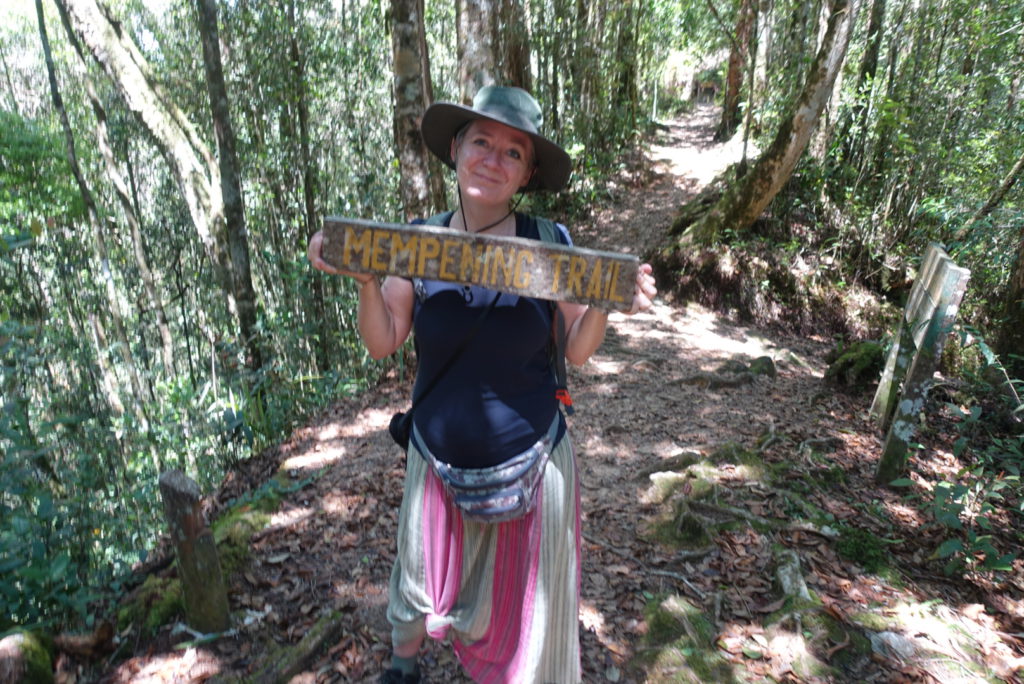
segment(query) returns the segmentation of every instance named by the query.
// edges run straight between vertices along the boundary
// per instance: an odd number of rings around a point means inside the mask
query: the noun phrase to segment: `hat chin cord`
[[[498,225],[515,212],[523,197],[523,193],[519,193],[519,195],[508,212],[496,221],[478,229],[470,229],[466,216],[463,204],[461,185],[457,184],[459,203],[459,208],[462,218],[465,230],[470,233],[478,234],[488,230]]]

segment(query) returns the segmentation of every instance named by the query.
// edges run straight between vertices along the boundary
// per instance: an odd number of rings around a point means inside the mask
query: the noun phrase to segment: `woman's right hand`
[[[307,257],[313,267],[328,274],[352,277],[360,284],[357,324],[361,336],[368,351],[373,358],[380,359],[392,354],[407,338],[412,327],[413,295],[412,281],[401,278],[386,278],[382,284],[376,274],[358,273],[338,269],[322,259],[323,232],[319,231],[311,237],[307,250]]]
[[[342,275],[354,278],[362,285],[367,284],[370,280],[375,278],[373,274],[357,273],[337,269],[322,258],[323,231],[317,231],[311,238],[307,248],[307,257],[313,267],[326,273],[333,275]]]

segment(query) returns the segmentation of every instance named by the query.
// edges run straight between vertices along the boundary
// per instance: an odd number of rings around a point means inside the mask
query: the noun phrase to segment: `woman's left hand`
[[[640,266],[637,273],[636,282],[632,304],[629,310],[624,312],[627,315],[632,315],[650,309],[653,304],[653,300],[657,293],[655,279],[652,274],[653,269],[650,264],[645,263]]]

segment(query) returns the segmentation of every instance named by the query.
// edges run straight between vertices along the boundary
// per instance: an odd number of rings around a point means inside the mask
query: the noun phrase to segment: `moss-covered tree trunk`
[[[192,627],[206,633],[224,631],[231,625],[226,587],[213,535],[202,512],[198,485],[178,469],[160,474],[159,485],[171,538],[175,545],[187,620]]]
[[[94,0],[54,0],[60,10],[67,14],[69,25],[108,75],[129,108],[149,132],[167,162],[188,208],[193,223],[210,259],[230,312],[238,320],[240,336],[248,345],[254,343],[255,303],[248,263],[248,249],[243,228],[228,228],[234,220],[226,218],[225,199],[221,182],[221,169],[191,121],[153,78],[153,70],[122,24],[113,17],[109,9]],[[230,211],[241,211],[241,191],[235,196],[228,197]],[[260,360],[256,350],[248,348],[250,364],[258,365]]]
[[[196,0],[199,30],[202,46],[207,88],[218,155],[219,179],[223,211],[224,231],[228,253],[230,276],[229,303],[239,323],[241,340],[246,350],[246,365],[254,370],[263,366],[262,353],[257,333],[257,303],[251,276],[249,247],[245,222],[240,167],[236,151],[236,140],[230,114],[229,98],[223,72],[220,48],[217,7],[215,0]]]
[[[844,61],[859,0],[834,0],[826,32],[817,55],[806,76],[804,87],[789,116],[782,124],[773,142],[749,171],[730,186],[710,209],[694,222],[685,227],[678,222],[673,230],[679,232],[678,247],[711,242],[727,227],[739,232],[749,229],[790,177],[805,150],[820,115],[831,94],[833,84]]]

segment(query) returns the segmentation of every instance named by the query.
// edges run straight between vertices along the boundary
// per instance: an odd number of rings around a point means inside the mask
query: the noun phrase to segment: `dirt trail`
[[[726,441],[751,442],[763,431],[806,409],[801,406],[819,381],[821,346],[805,340],[773,341],[694,306],[678,307],[659,298],[652,311],[632,317],[612,313],[605,344],[583,368],[570,368],[570,385],[578,411],[570,423],[581,471],[584,543],[581,618],[584,679],[591,682],[612,678],[633,654],[643,619],[644,595],[674,588],[672,580],[648,572],[666,565],[658,549],[637,536],[651,510],[639,502],[646,483],[635,474],[655,461],[689,449]],[[232,587],[232,602],[249,616],[240,636],[207,647],[134,658],[109,674],[108,681],[188,681],[218,670],[221,677],[247,680],[266,653],[266,640],[288,644],[302,638],[324,608],[338,609],[346,616],[319,674],[304,673],[303,682],[374,681],[388,652],[389,629],[384,616],[403,472],[401,455],[385,433],[392,412],[406,407],[409,385],[391,381],[364,398],[341,402],[266,458],[265,476],[279,463],[298,484],[310,476],[316,479],[287,496],[268,529],[254,539],[252,561]],[[717,110],[706,106],[686,121],[665,124],[644,152],[650,166],[642,184],[625,179],[610,188],[614,203],[595,212],[591,222],[570,227],[577,245],[646,254],[662,240],[677,208],[731,160],[736,152],[710,142]],[[776,383],[750,386],[739,396],[704,391],[681,380],[733,358],[763,356],[801,358],[801,363],[783,364]],[[425,682],[466,682],[447,644],[429,643],[424,660]]]
[[[879,441],[865,427],[863,403],[823,389],[825,340],[770,338],[699,308],[659,299],[652,311],[632,317],[612,314],[605,344],[584,367],[570,369],[570,385],[578,411],[569,424],[578,455],[583,502],[582,651],[584,682],[643,682],[649,674],[632,665],[646,628],[643,609],[651,596],[674,591],[707,608],[711,596],[724,588],[726,602],[753,619],[756,606],[774,602],[761,542],[738,533],[718,542],[721,550],[702,562],[686,562],[645,535],[657,508],[647,495],[651,483],[644,473],[664,459],[734,441],[751,448],[766,433],[781,435],[774,459],[800,459],[799,444],[811,438],[832,438],[848,484],[870,498],[887,496],[874,491],[867,454],[876,451]],[[198,681],[215,672],[224,680],[253,681],[275,646],[299,643],[329,608],[341,612],[325,642],[327,650],[293,682],[375,682],[390,648],[385,609],[404,459],[385,432],[391,414],[406,407],[409,382],[392,379],[362,398],[343,401],[252,466],[265,479],[281,466],[296,486],[273,516],[270,527],[254,536],[250,563],[232,582],[232,606],[245,616],[238,636],[201,647],[139,655],[108,674],[110,682]],[[638,178],[622,178],[610,188],[612,203],[595,212],[590,222],[570,227],[578,245],[647,254],[661,242],[678,207],[738,155],[738,150],[710,142],[717,110],[700,107],[687,121],[665,124],[644,154],[652,171]],[[863,591],[882,604],[899,593],[875,580],[861,588],[828,550],[809,546],[816,590],[836,596]],[[779,376],[736,388],[718,390],[691,383],[693,377],[734,359],[747,361],[764,355],[774,359]],[[426,682],[466,682],[447,645],[429,642],[423,661]],[[730,466],[718,473],[725,494],[764,496],[764,514],[787,517],[770,496],[736,474],[736,488],[729,489]],[[859,513],[829,496],[816,502],[841,520]],[[241,480],[225,489],[221,497],[237,496],[247,485]],[[888,681],[877,668],[869,681]]]

